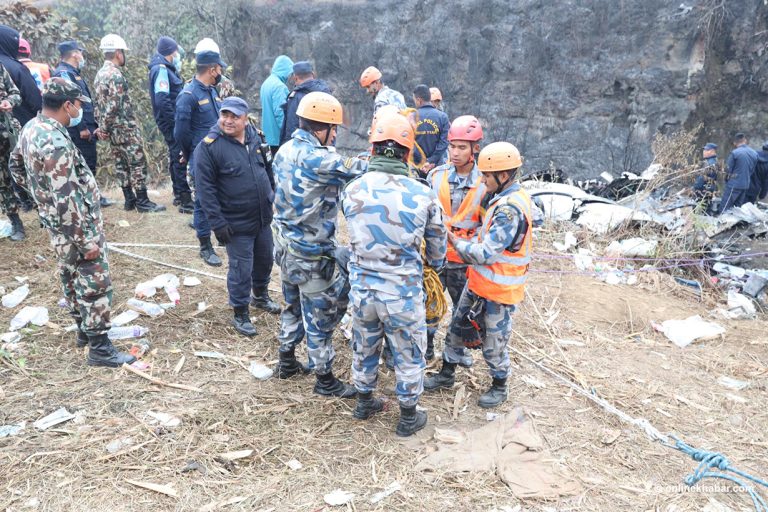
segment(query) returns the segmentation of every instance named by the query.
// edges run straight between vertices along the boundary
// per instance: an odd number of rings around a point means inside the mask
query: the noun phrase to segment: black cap
[[[225,68],[227,67],[226,63],[222,60],[219,53],[211,51],[207,51],[196,54],[196,65],[204,65],[217,64]]]
[[[65,41],[58,44],[58,50],[62,56],[69,52],[76,51],[86,51],[78,42],[74,40],[69,41]]]

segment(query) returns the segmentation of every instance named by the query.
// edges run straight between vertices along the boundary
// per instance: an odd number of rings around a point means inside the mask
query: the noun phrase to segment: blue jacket
[[[213,128],[196,148],[194,153],[196,194],[213,230],[229,225],[236,234],[253,235],[271,223],[274,198],[274,179],[272,173],[265,168],[264,157],[261,150],[262,139],[254,128],[248,124],[244,144],[222,133],[218,127]]]
[[[149,93],[156,123],[166,142],[173,143],[174,139],[175,111],[176,100],[183,88],[184,84],[173,64],[168,62],[163,56],[156,53],[148,65],[149,71]]]
[[[22,99],[21,103],[13,108],[13,116],[18,120],[22,127],[31,119],[35,117],[42,107],[42,97],[36,82],[28,68],[17,59],[19,39],[19,32],[9,27],[0,25],[0,63],[8,72],[12,80],[19,90]]]
[[[52,74],[53,77],[61,77],[72,82],[78,86],[84,96],[91,98],[90,90],[79,69],[65,62],[59,62]],[[93,103],[82,103],[83,113],[83,120],[79,125],[73,128],[68,128],[68,131],[73,141],[78,141],[80,138],[79,132],[87,128],[92,132],[99,126],[95,121]]]
[[[416,142],[425,154],[427,161],[435,165],[439,165],[446,153],[448,146],[447,134],[450,128],[450,122],[446,113],[436,108],[431,103],[418,108],[419,121],[416,128]],[[414,162],[420,165],[421,155],[417,149],[414,153]]]
[[[221,100],[214,86],[206,86],[195,78],[187,84],[176,99],[176,106],[175,123],[173,135],[175,140],[179,145],[184,156],[188,161],[195,148],[203,138],[218,122]]]
[[[733,189],[744,190],[749,188],[751,179],[755,172],[757,164],[758,158],[757,152],[746,144],[734,149],[729,156],[727,162],[726,185]]]
[[[302,98],[310,92],[323,92],[331,94],[332,90],[325,80],[317,79],[312,79],[295,86],[293,91],[289,94],[286,101],[282,106],[284,113],[284,120],[282,127],[280,138],[280,146],[290,140],[293,133],[298,127],[299,123],[296,113],[299,104]]]
[[[277,57],[272,67],[271,74],[262,84],[260,90],[260,97],[262,109],[262,130],[265,135],[267,143],[271,146],[278,146],[280,142],[280,137],[285,113],[281,107],[285,103],[289,93],[286,83],[288,78],[292,73],[293,63],[289,57],[282,55]]]

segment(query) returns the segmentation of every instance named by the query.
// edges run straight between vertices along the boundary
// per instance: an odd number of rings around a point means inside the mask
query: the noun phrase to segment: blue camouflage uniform
[[[97,167],[97,142],[95,137],[93,137],[93,133],[98,127],[95,119],[93,103],[82,103],[83,115],[82,122],[75,127],[68,127],[67,131],[76,147],[79,149],[91,171],[96,175]],[[91,98],[91,94],[88,86],[82,75],[81,70],[64,61],[58,63],[52,74],[52,77],[61,77],[77,85],[81,90],[84,96]],[[87,128],[91,133],[90,139],[81,139],[80,132]]]
[[[347,307],[349,286],[347,280],[337,272],[334,258],[339,192],[346,183],[365,172],[368,162],[354,158],[345,158],[338,154],[333,147],[323,146],[315,136],[303,129],[297,129],[290,140],[277,151],[273,164],[276,185],[273,227],[275,247],[275,261],[280,265],[283,295],[287,306],[281,314],[280,351],[286,353],[295,349],[306,333],[310,367],[314,367],[317,375],[325,375],[330,372],[335,353],[331,342],[332,334]]]
[[[386,86],[383,86],[376,95],[374,102],[374,115],[378,109],[386,105],[394,105],[400,110],[404,110],[407,108],[405,100],[402,94],[399,92]]]
[[[389,342],[394,358],[396,381],[396,393],[403,406],[416,405],[423,390],[426,342],[426,330],[423,279],[422,242],[425,242],[426,263],[438,271],[443,267],[446,251],[446,230],[435,194],[429,187],[409,176],[406,164],[390,158],[375,155],[370,162],[368,172],[348,185],[342,195],[342,210],[346,218],[350,235],[351,252],[349,274],[351,289],[353,348],[352,381],[360,394],[373,391],[377,384],[379,360],[384,338]]]
[[[188,179],[191,186],[194,191],[194,162],[189,159],[196,147],[213,126],[217,125],[221,100],[215,87],[205,85],[196,78],[189,82],[176,99],[176,108],[174,132],[174,138],[188,164]],[[210,237],[211,229],[208,221],[198,199],[195,198],[193,218],[196,232],[198,238]]]

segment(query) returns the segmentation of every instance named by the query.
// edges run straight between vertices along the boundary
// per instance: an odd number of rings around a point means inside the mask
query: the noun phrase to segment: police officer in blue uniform
[[[194,207],[191,197],[191,191],[186,180],[186,166],[179,161],[180,148],[174,139],[174,131],[176,104],[176,100],[184,85],[183,81],[180,76],[181,60],[180,49],[175,40],[167,36],[161,36],[157,44],[157,52],[152,58],[149,64],[149,90],[155,121],[169,149],[169,173],[171,178],[174,197],[174,205],[178,205],[179,213],[192,214]]]
[[[209,131],[218,123],[221,100],[216,89],[226,65],[221,59],[220,54],[212,51],[206,51],[196,54],[196,75],[184,88],[177,98],[174,131],[174,139],[180,149],[179,163],[183,164],[189,162],[189,183],[194,193],[195,174],[194,158],[190,159],[196,147]],[[193,222],[200,245],[200,256],[209,266],[222,266],[222,261],[215,252],[211,243],[211,227],[197,197],[194,202]]]

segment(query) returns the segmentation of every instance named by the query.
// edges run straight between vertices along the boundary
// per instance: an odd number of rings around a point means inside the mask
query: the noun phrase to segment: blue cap
[[[62,56],[72,51],[86,51],[78,42],[74,40],[65,41],[58,44],[58,50]]]
[[[196,65],[203,65],[218,64],[225,68],[228,66],[221,58],[219,53],[211,51],[204,51],[196,54]]]
[[[228,97],[221,103],[220,111],[228,111],[234,114],[239,117],[244,115],[249,112],[249,106],[247,102],[241,98],[237,97]]]
[[[307,75],[313,72],[313,68],[311,63],[307,61],[300,61],[293,64],[293,73],[297,75]]]
[[[178,50],[178,45],[174,39],[170,37],[166,36],[161,36],[158,41],[157,46],[157,51],[160,55],[165,56],[173,55],[172,54]]]
[[[705,150],[717,150],[718,146],[715,144],[710,142],[705,144],[702,149]]]

